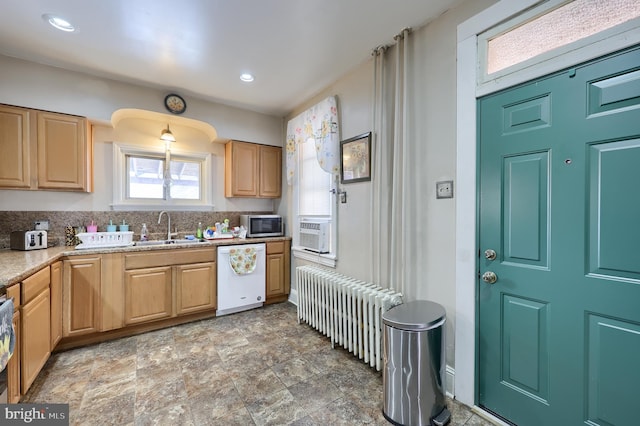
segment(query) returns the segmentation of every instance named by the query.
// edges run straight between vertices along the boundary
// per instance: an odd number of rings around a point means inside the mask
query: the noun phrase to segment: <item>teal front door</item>
[[[640,424],[640,233],[640,47],[576,67],[479,100],[479,226],[478,333],[477,337],[478,373],[477,404],[511,422],[520,426],[575,425],[631,426]]]

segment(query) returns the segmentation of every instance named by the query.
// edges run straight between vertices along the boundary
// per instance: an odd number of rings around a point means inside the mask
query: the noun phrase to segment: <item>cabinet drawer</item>
[[[23,280],[21,288],[22,292],[22,304],[26,304],[34,298],[46,288],[50,285],[50,267],[48,266],[44,268],[31,276]]]
[[[21,287],[20,283],[19,283],[7,288],[6,293],[7,299],[12,298],[14,299],[14,312],[18,310],[21,305]]]
[[[190,250],[186,249],[170,250],[159,250],[156,252],[149,253],[125,254],[125,270],[186,264],[209,262],[215,261],[216,255],[215,248]]]
[[[266,245],[266,253],[269,254],[273,254],[284,253],[285,247],[285,241],[278,241],[276,242],[268,242]]]

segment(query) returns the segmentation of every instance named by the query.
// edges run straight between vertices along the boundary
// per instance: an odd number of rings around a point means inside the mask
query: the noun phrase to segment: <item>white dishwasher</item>
[[[262,306],[265,299],[266,275],[266,247],[264,243],[252,244],[219,246],[217,253],[217,282],[218,304],[216,315],[221,316]]]

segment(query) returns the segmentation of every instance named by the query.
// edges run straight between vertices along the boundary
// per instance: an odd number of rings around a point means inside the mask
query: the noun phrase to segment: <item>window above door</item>
[[[525,12],[490,29],[478,36],[478,58],[479,64],[478,83],[480,94],[489,93],[496,86],[509,87],[508,82],[518,80],[525,81],[534,76],[530,70],[544,67],[545,63],[556,61],[561,56],[584,49],[601,41],[616,37],[623,37],[631,40],[639,38],[628,35],[640,28],[640,3],[636,0],[610,0],[606,1],[594,0],[550,0],[542,2]],[[522,74],[528,74],[525,78],[517,78]],[[542,75],[548,73],[541,71]]]

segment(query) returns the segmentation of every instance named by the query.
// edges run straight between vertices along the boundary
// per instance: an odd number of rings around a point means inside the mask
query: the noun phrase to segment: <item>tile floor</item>
[[[289,302],[236,314],[192,323],[55,354],[50,359],[22,402],[69,403],[72,425],[309,425],[389,425],[382,415],[382,376],[346,351],[332,348],[328,339],[306,325],[297,323],[296,308]],[[492,425],[455,401],[447,400],[452,416],[451,425],[484,426]]]

